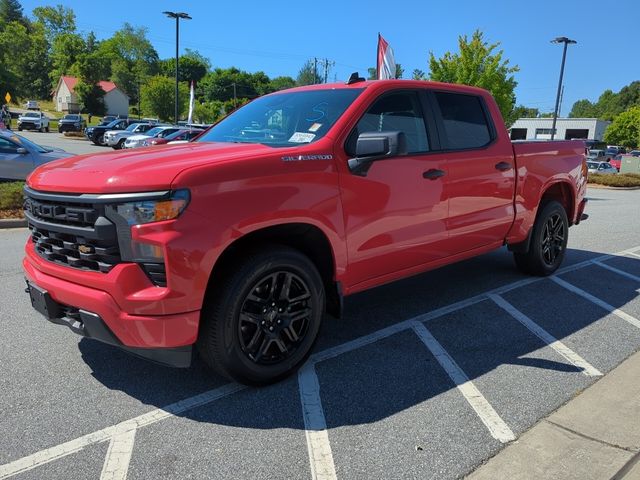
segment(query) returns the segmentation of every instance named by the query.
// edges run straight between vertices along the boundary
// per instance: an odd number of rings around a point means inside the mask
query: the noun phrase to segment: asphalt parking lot
[[[61,148],[68,152],[76,154],[85,154],[94,153],[113,152],[113,148],[95,145],[85,138],[70,137],[66,137],[56,131],[52,131],[48,133],[24,130],[19,132],[14,127],[14,132],[40,145]]]
[[[254,390],[209,374],[200,363],[188,370],[173,370],[137,359],[108,346],[77,337],[65,328],[48,323],[31,309],[25,290],[20,261],[26,229],[0,231],[0,331],[0,478],[132,478],[462,478],[640,348],[640,226],[637,209],[640,191],[591,190],[588,221],[570,230],[569,248],[563,269],[551,279],[529,278],[518,273],[506,249],[350,297],[343,320],[327,317],[311,359],[298,375],[271,387]]]

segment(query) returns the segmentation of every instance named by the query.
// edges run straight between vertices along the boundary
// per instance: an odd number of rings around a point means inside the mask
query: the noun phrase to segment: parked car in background
[[[619,171],[608,162],[604,161],[601,162],[587,161],[588,173],[609,174],[615,174]]]
[[[195,138],[205,130],[196,129],[190,130],[184,129],[180,129],[164,137],[157,137],[149,138],[144,140],[142,146],[162,145],[170,142],[179,141],[189,141]]]
[[[49,132],[49,118],[43,113],[39,111],[34,111],[30,112],[26,112],[19,116],[17,124],[19,131],[26,130],[38,130],[41,132]]]
[[[17,134],[3,129],[0,133],[0,179],[5,180],[25,180],[29,173],[40,165],[55,160],[73,156],[72,154],[60,149],[38,145]]]
[[[37,101],[33,100],[30,100],[25,103],[24,107],[29,110],[38,110],[40,109],[39,104]]]
[[[82,116],[78,114],[67,114],[62,117],[58,122],[58,132],[61,133],[68,131],[81,132],[86,125],[86,123]]]
[[[590,161],[605,161],[606,157],[605,151],[604,150],[594,149],[590,149],[587,156],[587,160]]]
[[[626,153],[626,149],[622,146],[608,145],[606,150],[605,153],[607,161],[619,154],[621,154]]]
[[[131,124],[136,122],[127,119],[117,119],[106,125],[99,125],[95,127],[87,127],[85,130],[85,136],[96,145],[105,146],[104,136],[107,131],[120,130],[124,130]]]
[[[636,157],[640,156],[640,150],[632,150],[628,153],[631,155],[635,157]]]
[[[180,129],[177,127],[166,125],[159,125],[149,130],[143,134],[134,135],[127,138],[122,148],[135,148],[143,146],[144,142],[150,139],[155,138],[160,138],[165,137],[172,134]]]
[[[99,126],[105,126],[118,119],[118,117],[112,115],[108,115],[104,117],[103,117],[100,123],[99,122]]]
[[[620,171],[621,163],[623,154],[619,154],[614,157],[610,159],[609,164],[615,168],[618,172]]]
[[[154,125],[150,123],[133,123],[123,130],[114,130],[106,131],[104,135],[104,143],[114,149],[122,149],[127,138],[133,135],[142,134],[153,128]]]

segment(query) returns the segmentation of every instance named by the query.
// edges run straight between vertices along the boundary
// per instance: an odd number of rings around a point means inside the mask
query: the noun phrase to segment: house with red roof
[[[78,82],[78,78],[70,76],[61,76],[53,93],[53,97],[56,107],[56,111],[70,113],[79,113],[81,108],[77,97],[73,89]],[[129,97],[114,83],[110,81],[100,81],[99,84],[106,93],[104,99],[107,114],[114,115],[127,116],[129,111]]]

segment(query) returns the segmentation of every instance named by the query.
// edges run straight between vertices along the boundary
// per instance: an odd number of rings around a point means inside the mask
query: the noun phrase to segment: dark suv
[[[136,122],[135,120],[125,119],[117,119],[106,125],[101,125],[94,127],[86,127],[85,132],[86,137],[96,145],[105,146],[104,135],[107,131],[112,130],[124,130],[131,124]]]
[[[86,125],[86,123],[82,116],[78,114],[67,114],[61,118],[58,122],[58,132],[61,133],[68,131],[81,132]]]

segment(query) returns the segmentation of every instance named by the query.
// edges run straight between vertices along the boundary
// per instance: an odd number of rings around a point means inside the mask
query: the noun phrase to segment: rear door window
[[[479,148],[488,145],[492,139],[491,131],[486,117],[481,99],[478,96],[445,92],[433,92],[440,109],[442,122],[444,129],[444,148],[448,150]]]

